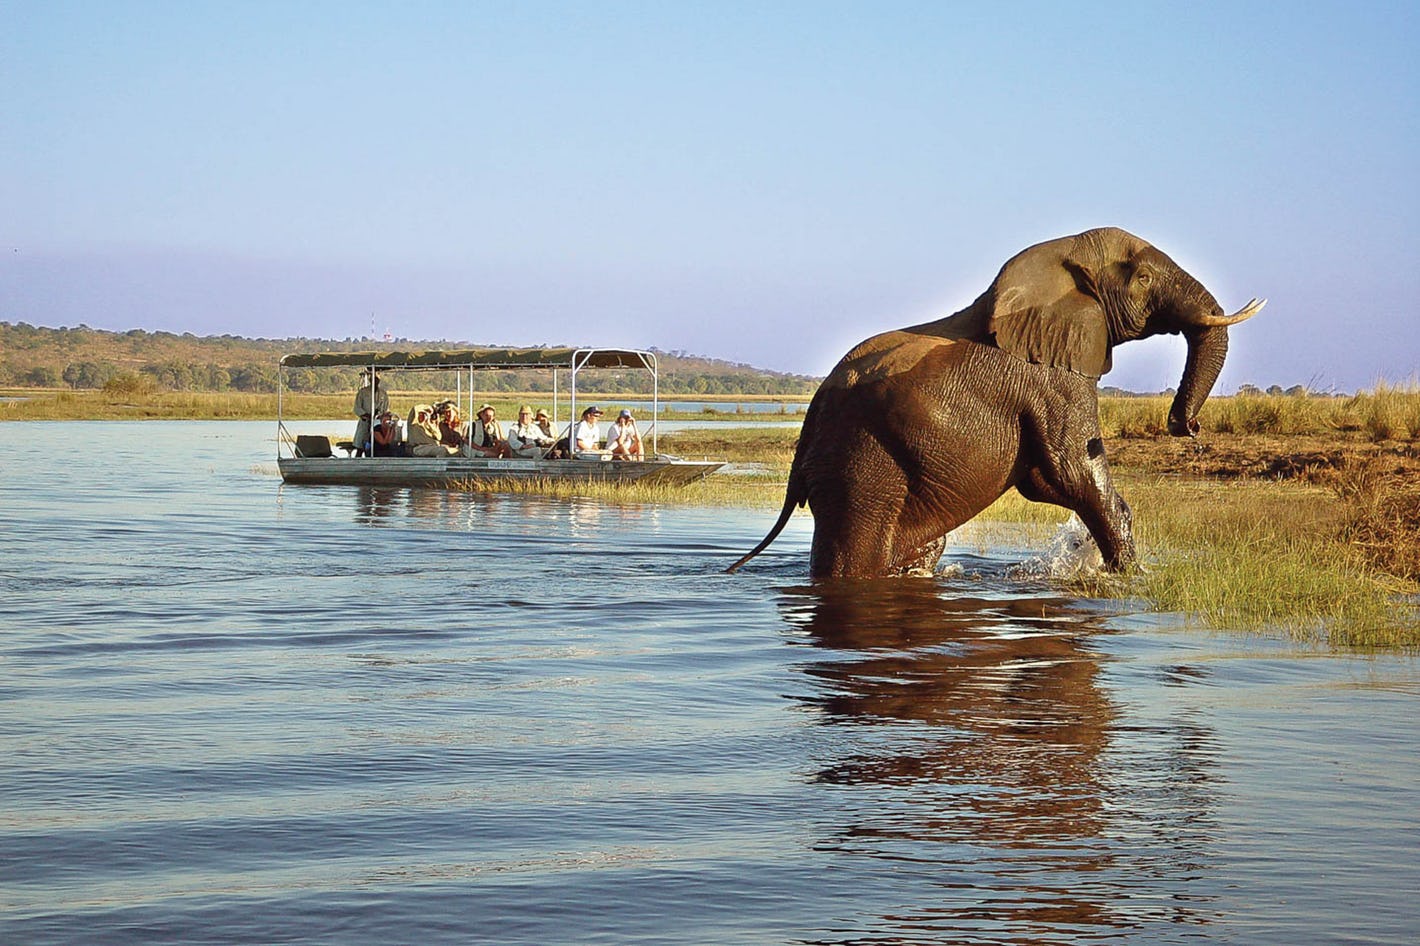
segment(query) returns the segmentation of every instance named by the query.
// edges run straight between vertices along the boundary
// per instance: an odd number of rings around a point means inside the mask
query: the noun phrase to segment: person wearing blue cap
[[[641,438],[634,419],[630,410],[623,409],[608,432],[607,439],[607,448],[611,451],[612,459],[623,460],[643,460]]]

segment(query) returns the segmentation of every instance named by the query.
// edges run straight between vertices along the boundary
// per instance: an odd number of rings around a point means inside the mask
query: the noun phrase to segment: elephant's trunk
[[[1188,340],[1188,355],[1179,389],[1170,409],[1168,421],[1169,433],[1175,436],[1195,436],[1199,429],[1197,415],[1222,370],[1228,347],[1228,330],[1225,324],[1185,333]]]

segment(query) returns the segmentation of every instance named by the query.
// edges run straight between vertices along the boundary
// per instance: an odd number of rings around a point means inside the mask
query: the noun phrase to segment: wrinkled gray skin
[[[1088,527],[1110,569],[1125,569],[1135,558],[1130,509],[1112,485],[1099,428],[1096,381],[1109,367],[1112,346],[1151,335],[1183,333],[1189,345],[1184,372],[1167,421],[1174,436],[1194,436],[1199,429],[1196,416],[1221,371],[1228,345],[1228,325],[1247,319],[1262,306],[1255,301],[1228,317],[1202,285],[1155,247],[1120,229],[1104,228],[1038,244],[1010,259],[987,291],[964,310],[943,319],[874,336],[849,351],[820,386],[807,412],[779,519],[762,542],[728,570],[733,571],[773,541],[796,506],[810,505],[815,521],[810,567],[813,577],[869,577],[931,573],[945,546],[945,535],[977,514],[1013,486],[1029,500],[1056,504],[1074,511]]]

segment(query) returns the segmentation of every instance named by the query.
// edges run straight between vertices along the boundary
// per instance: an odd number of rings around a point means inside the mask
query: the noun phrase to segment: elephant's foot
[[[935,574],[936,567],[946,547],[946,536],[944,535],[913,551],[907,558],[901,561],[888,573],[889,577],[930,577]]]
[[[1137,564],[1137,558],[1133,544],[1131,543],[1121,546],[1115,550],[1113,554],[1104,556],[1104,568],[1109,571],[1120,573],[1134,570]]]
[[[1108,524],[1108,529],[1104,535],[1097,535],[1096,540],[1103,555],[1105,566],[1109,571],[1120,572],[1132,570],[1137,560],[1132,530],[1132,511],[1122,497],[1115,493],[1110,507],[1113,514]]]

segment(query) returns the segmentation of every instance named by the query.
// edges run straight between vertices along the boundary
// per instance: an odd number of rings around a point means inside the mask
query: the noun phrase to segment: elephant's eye
[[[1136,273],[1135,280],[1136,284],[1143,288],[1147,288],[1151,286],[1153,279],[1152,273],[1146,269],[1141,269]]]

